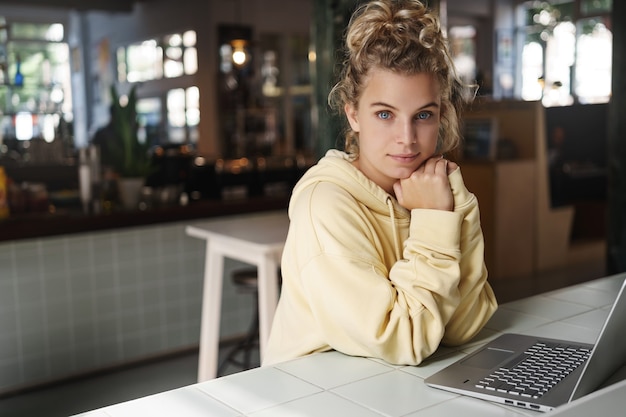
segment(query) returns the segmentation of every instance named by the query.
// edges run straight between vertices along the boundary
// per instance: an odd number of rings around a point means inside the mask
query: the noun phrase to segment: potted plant
[[[136,86],[131,87],[126,105],[122,106],[116,86],[112,84],[111,89],[112,104],[111,109],[111,122],[112,134],[110,139],[105,142],[106,150],[106,161],[102,161],[110,166],[117,175],[118,179],[118,188],[122,204],[127,209],[136,209],[141,188],[144,184],[146,178],[153,170],[152,158],[150,152],[150,144],[139,141],[138,132],[138,125],[136,107],[137,98],[136,93]]]

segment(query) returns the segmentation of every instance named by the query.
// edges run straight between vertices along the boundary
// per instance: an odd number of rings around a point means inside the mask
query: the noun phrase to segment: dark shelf
[[[122,212],[98,215],[86,215],[68,211],[51,214],[47,213],[18,215],[4,220],[0,220],[0,241],[8,241],[96,231],[181,221],[264,211],[286,209],[288,204],[288,197],[255,197],[238,200],[210,200],[193,202],[186,206],[176,206],[145,211]]]

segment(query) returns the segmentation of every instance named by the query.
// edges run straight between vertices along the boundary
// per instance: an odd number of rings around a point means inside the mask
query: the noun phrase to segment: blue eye
[[[417,114],[416,118],[424,120],[429,118],[433,115],[429,112],[421,112]]]
[[[386,120],[391,118],[391,113],[387,111],[382,111],[378,112],[378,117],[381,119]]]

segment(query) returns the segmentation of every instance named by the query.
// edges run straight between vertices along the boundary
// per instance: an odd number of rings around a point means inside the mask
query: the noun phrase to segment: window
[[[186,75],[192,75],[196,73],[198,68],[197,60],[196,37],[196,32],[191,30],[181,33],[169,34],[157,39],[150,39],[134,44],[117,48],[117,66],[118,82],[140,82],[165,78],[174,78]]]
[[[137,100],[137,115],[139,127],[139,131],[138,134],[142,142],[152,144],[160,144],[161,140],[160,140],[161,111],[161,99],[152,97],[153,98],[145,98]]]
[[[191,75],[196,73],[198,68],[197,56],[196,39],[196,31],[188,31],[182,34],[183,50],[183,65],[185,74]]]
[[[62,24],[55,23],[51,24],[27,23],[14,23],[9,26],[10,30],[10,37],[14,39],[30,39],[43,40],[51,42],[61,42],[64,38],[64,28]]]
[[[577,41],[575,90],[581,103],[590,103],[607,102],[611,94],[612,64],[612,33],[608,28],[610,24],[609,18],[595,17],[578,20],[577,25],[577,31],[579,35]]]
[[[164,65],[163,63],[165,77],[170,78],[180,77],[184,74],[183,55],[182,37],[179,33],[165,37],[164,42],[165,52]]]
[[[167,95],[168,132],[169,141],[173,143],[183,143],[185,140],[185,129],[186,125],[185,108],[185,93],[184,89],[175,89],[169,91]]]
[[[610,13],[612,10],[612,0],[581,0],[581,13],[584,15],[589,15],[601,13]]]
[[[199,101],[200,99],[199,88],[194,86],[186,89],[186,106],[185,110],[187,130],[188,128],[187,137],[187,141],[193,143],[197,143],[199,136],[198,126],[200,121],[200,110]]]
[[[611,93],[612,38],[610,14],[612,6],[612,0],[554,0],[541,2],[527,2],[523,4],[524,26],[523,31],[525,35],[521,56],[521,98],[527,100],[541,100],[545,106],[569,105],[575,103],[600,103],[609,101]]]
[[[55,140],[60,131],[59,127],[62,121],[69,122],[73,119],[70,84],[69,47],[64,41],[64,26],[58,23],[37,23],[10,21],[0,17],[0,107],[2,136],[8,141],[15,139],[23,141],[38,138],[51,142]]]
[[[124,72],[118,71],[123,81],[127,81],[132,83],[158,79],[162,78],[163,74],[163,53],[161,48],[155,40],[149,40],[135,45],[131,45],[126,48],[118,52],[118,57],[124,57],[125,61],[123,64]]]
[[[150,90],[160,91],[155,96],[139,98],[137,105],[141,136],[151,144],[157,145],[197,143],[200,117],[199,102],[199,89],[193,85],[193,79],[188,81],[182,77],[196,74],[198,69],[196,32],[191,30],[175,33],[117,48],[117,77],[119,82],[138,83],[152,83]],[[171,88],[171,84],[161,83],[166,79],[177,79],[176,84],[183,87]],[[161,85],[169,85],[160,89]]]
[[[473,83],[476,79],[476,29],[472,26],[455,26],[450,28],[449,34],[451,54],[459,77],[466,83]]]

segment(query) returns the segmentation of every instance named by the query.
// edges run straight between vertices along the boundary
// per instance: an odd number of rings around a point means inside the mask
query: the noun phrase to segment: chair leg
[[[244,370],[250,369],[251,367],[252,350],[258,346],[259,328],[258,297],[258,293],[253,293],[254,301],[254,314],[247,333],[246,337],[230,350],[227,356],[223,359],[218,368],[217,373],[218,376],[222,375],[228,364],[232,364]],[[243,352],[243,360],[239,361],[236,357],[239,352]]]
[[[258,344],[259,330],[259,320],[258,307],[259,306],[255,305],[255,312],[252,324],[249,330],[248,335],[244,343],[243,349],[244,351],[244,358],[243,363],[244,369],[250,369],[251,365],[251,361],[252,349]]]

